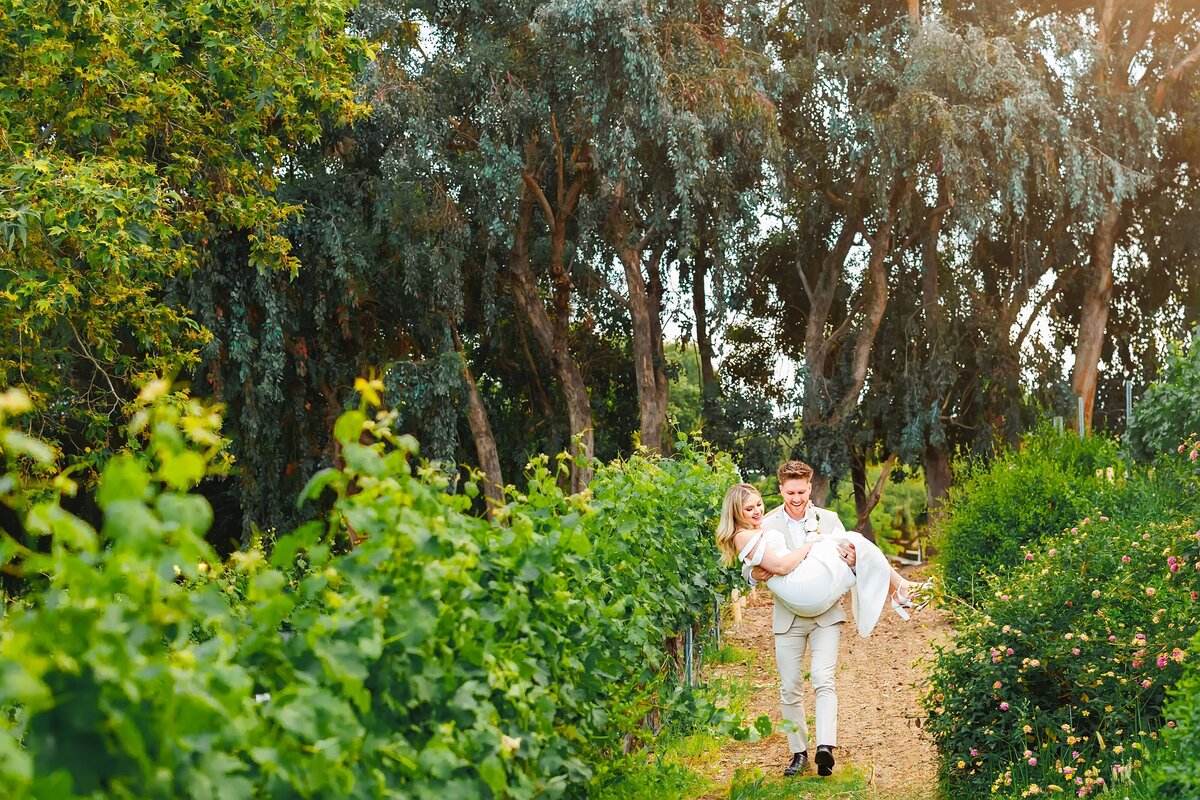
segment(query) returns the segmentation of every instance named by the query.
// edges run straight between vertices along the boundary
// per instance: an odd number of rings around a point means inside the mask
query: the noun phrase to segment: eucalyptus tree
[[[1021,47],[1031,63],[1045,62],[1045,81],[1058,87],[1061,114],[1071,122],[1073,136],[1087,145],[1094,174],[1089,181],[1070,187],[1077,196],[1088,195],[1091,208],[1070,229],[1081,252],[1079,281],[1074,297],[1079,309],[1068,309],[1076,327],[1072,389],[1084,401],[1084,426],[1091,424],[1101,359],[1106,351],[1106,329],[1116,285],[1137,279],[1137,271],[1123,268],[1139,261],[1146,245],[1136,237],[1137,221],[1154,202],[1164,169],[1174,168],[1163,156],[1164,139],[1179,131],[1200,101],[1195,89],[1200,65],[1200,6],[1176,0],[1086,0],[1005,0],[988,4],[945,2],[950,13],[1003,32]],[[1169,279],[1172,273],[1160,270],[1159,277]]]
[[[641,421],[639,436],[642,446],[661,451],[668,392],[662,318],[666,271],[691,254],[698,238],[697,213],[702,213],[710,230],[742,222],[753,204],[739,201],[754,189],[774,133],[774,109],[762,90],[769,66],[755,37],[757,6],[749,3],[697,2],[580,2],[547,4],[538,15],[548,51],[578,53],[571,63],[576,91],[572,128],[585,132],[594,173],[586,217],[594,235],[582,240],[587,261],[599,264],[602,281],[621,296],[630,318],[634,367]],[[602,267],[615,255],[621,278],[613,281]]]
[[[772,257],[793,262],[795,279],[779,283],[793,297],[794,325],[805,330],[789,343],[804,365],[803,449],[821,474],[835,479],[846,473],[860,450],[882,440],[881,458],[894,454],[913,466],[924,466],[933,505],[948,487],[950,455],[961,434],[948,435],[947,423],[977,429],[982,418],[965,416],[960,394],[997,366],[1018,397],[1022,311],[1040,298],[1039,280],[1061,268],[1062,230],[1088,208],[1088,197],[1071,192],[1096,172],[1045,76],[1046,69],[1008,36],[913,3],[906,8],[877,2],[798,5],[773,25],[780,58],[794,82],[781,107],[790,162],[785,179],[785,223]],[[969,328],[986,325],[974,339],[989,344],[998,361],[977,361],[971,352],[958,352]],[[1047,225],[1027,246],[1026,218]],[[1011,249],[1003,259],[988,251],[988,241]],[[872,353],[883,335],[885,353]]]

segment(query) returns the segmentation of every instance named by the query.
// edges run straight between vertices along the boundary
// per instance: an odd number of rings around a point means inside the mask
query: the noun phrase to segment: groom
[[[777,664],[781,682],[782,718],[795,726],[787,735],[793,758],[783,774],[790,776],[803,772],[808,762],[808,731],[802,697],[803,674],[801,662],[806,650],[811,651],[810,679],[815,693],[816,764],[819,776],[832,775],[837,729],[837,700],[835,688],[835,674],[842,624],[847,618],[840,602],[816,617],[798,617],[777,601],[774,606],[773,629]],[[813,471],[809,465],[793,459],[779,467],[777,473],[783,504],[763,517],[762,528],[781,530],[789,549],[798,549],[810,535],[845,533],[845,527],[834,512],[817,507],[810,502]],[[743,573],[752,584],[769,579],[772,574],[759,566],[750,571],[747,567]],[[841,556],[851,568],[856,563],[853,545],[840,545]]]

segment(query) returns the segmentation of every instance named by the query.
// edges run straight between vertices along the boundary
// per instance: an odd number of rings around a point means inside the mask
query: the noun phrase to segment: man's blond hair
[[[814,473],[813,468],[804,462],[797,460],[789,460],[777,469],[777,478],[781,487],[785,481],[798,479],[811,481]]]

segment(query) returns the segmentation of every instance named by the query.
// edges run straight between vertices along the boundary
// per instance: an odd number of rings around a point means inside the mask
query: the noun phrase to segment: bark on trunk
[[[504,505],[503,488],[504,484],[496,442],[487,413],[464,351],[457,329],[451,326],[454,343],[460,359],[462,376],[468,390],[468,421],[477,451],[477,455],[484,479],[483,483],[487,515],[490,519],[494,510]]]
[[[509,266],[514,296],[539,346],[548,357],[564,398],[572,440],[571,452],[577,463],[571,465],[571,491],[582,491],[590,481],[593,472],[591,461],[594,455],[594,433],[588,393],[580,371],[569,351],[565,331],[565,324],[556,325],[551,319],[539,295],[529,261],[528,239],[535,205],[533,194],[527,189],[522,196]]]
[[[851,450],[850,467],[857,520],[853,529],[856,530],[871,542],[876,542],[873,526],[870,520],[870,508],[867,508],[868,498],[866,461],[857,448]]]
[[[923,463],[927,493],[927,504],[929,524],[932,528],[940,521],[949,488],[952,484],[952,473],[949,455],[944,448],[927,443],[923,459]]]
[[[1083,431],[1091,430],[1098,375],[1098,366],[1104,344],[1107,319],[1113,286],[1113,260],[1120,216],[1120,204],[1111,203],[1092,234],[1089,268],[1082,304],[1072,383],[1074,394],[1084,399]]]
[[[630,240],[635,230],[619,189],[609,217],[609,230],[611,241],[624,268],[632,323],[634,368],[640,415],[639,437],[642,445],[653,452],[662,453],[669,392],[669,382],[665,372],[661,326],[661,307],[662,287],[660,273],[661,249],[652,253],[647,264],[647,274],[643,275],[642,262],[651,234],[647,234],[634,244]]]
[[[811,482],[812,488],[810,498],[812,503],[820,507],[825,507],[830,492],[831,482],[829,478],[814,471]]]
[[[706,251],[702,251],[697,254],[692,277],[692,298],[696,329],[696,338],[700,364],[700,376],[702,397],[709,397],[716,394],[716,377],[713,362],[713,350],[707,320],[707,304],[706,279],[711,266],[711,255]]]

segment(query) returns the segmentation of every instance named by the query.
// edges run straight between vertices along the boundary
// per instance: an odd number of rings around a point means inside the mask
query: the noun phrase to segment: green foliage
[[[1121,469],[1116,446],[1112,441],[1095,435],[1082,440],[1073,435],[1059,435],[1047,426],[1026,437],[1019,450],[1010,451],[987,463],[979,459],[958,467],[959,484],[951,490],[944,521],[940,525],[935,540],[947,592],[970,599],[983,587],[979,574],[1018,564],[1024,552],[1044,537],[1056,534],[1086,516],[1097,514]]]
[[[1168,692],[1169,701],[1163,713],[1170,725],[1165,731],[1165,745],[1156,755],[1147,771],[1151,795],[1167,800],[1182,800],[1200,795],[1200,661],[1192,657],[1187,663],[1179,680]],[[1192,640],[1188,652],[1194,654],[1200,651],[1200,633]]]
[[[1146,391],[1134,406],[1127,434],[1127,444],[1135,457],[1145,460],[1170,449],[1187,437],[1200,432],[1200,405],[1197,401],[1197,394],[1200,390],[1200,333],[1185,346],[1177,343],[1172,345],[1160,376]]]
[[[1174,453],[1174,463],[1160,462],[1153,477],[1134,476],[1105,500],[1110,516],[1085,517],[1067,531],[1029,541],[1021,565],[991,578],[976,607],[963,607],[952,643],[938,648],[924,701],[930,713],[929,729],[941,755],[941,776],[949,796],[966,799],[998,794],[1015,796],[1069,786],[1082,797],[1101,792],[1106,784],[1127,779],[1147,763],[1146,748],[1159,749],[1160,732],[1173,712],[1163,711],[1166,694],[1194,658],[1190,648],[1200,626],[1200,481],[1180,469],[1187,461]],[[1174,468],[1178,477],[1156,509],[1148,510],[1144,498],[1124,507],[1122,495],[1157,494],[1164,488],[1158,473]]]
[[[333,494],[333,513],[278,538],[270,555],[256,549],[234,553],[222,566],[202,537],[213,521],[209,504],[190,490],[221,459],[218,416],[196,403],[159,403],[136,415],[132,426],[140,446],[107,462],[96,487],[105,522],[98,532],[63,510],[54,497],[29,504],[23,520],[46,546],[29,549],[5,534],[0,559],[6,570],[39,577],[0,621],[0,774],[10,797],[310,797],[581,796],[606,756],[621,749],[627,735],[651,737],[657,724],[727,720],[708,699],[683,689],[667,644],[683,627],[711,618],[712,604],[730,581],[715,559],[711,538],[720,496],[735,476],[730,460],[682,441],[671,460],[638,456],[599,470],[589,495],[565,496],[543,457],[530,465],[527,485],[489,522],[466,514],[475,485],[448,495],[445,474],[415,460],[415,440],[392,433],[393,413],[367,413],[383,384],[362,381],[363,406],[341,417],[334,429],[346,466],[314,474],[305,495]],[[39,452],[3,427],[4,452]],[[364,541],[343,555],[338,544],[350,529]],[[5,413],[24,407],[6,394]]]
[[[169,280],[203,263],[203,247],[216,229],[236,229],[249,237],[252,267],[296,267],[280,226],[297,209],[272,194],[289,145],[317,138],[322,119],[351,120],[365,109],[354,98],[354,77],[367,61],[363,42],[347,34],[347,2],[336,0],[272,3],[238,0],[217,4],[131,0],[57,4],[4,0],[0,10],[0,143],[8,157],[0,176],[0,245],[8,268],[0,276],[0,385],[23,385],[39,407],[40,427],[77,455],[98,458],[122,406],[151,375],[173,373],[192,362],[209,335],[164,291]]]

